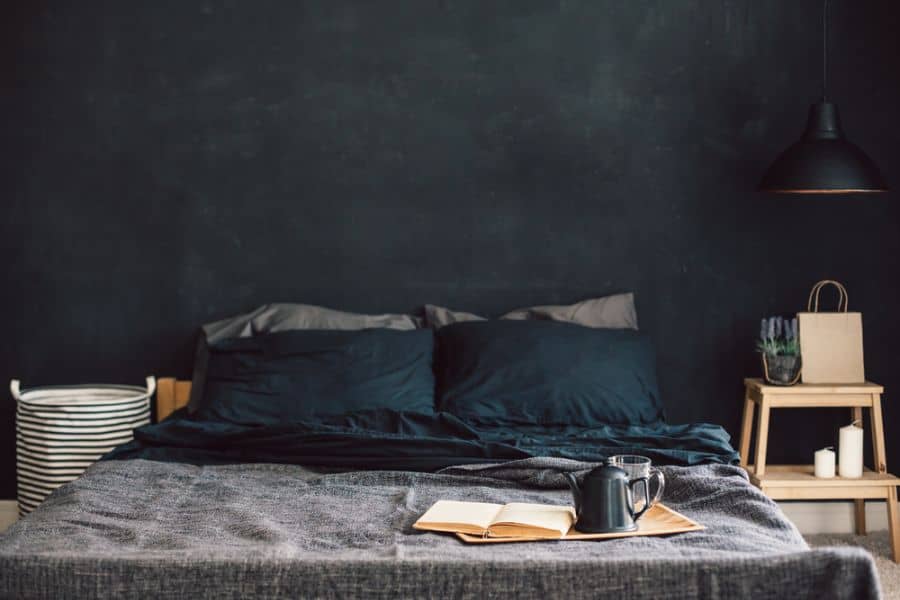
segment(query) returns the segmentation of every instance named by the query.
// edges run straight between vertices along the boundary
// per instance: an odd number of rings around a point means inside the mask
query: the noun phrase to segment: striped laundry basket
[[[17,402],[16,422],[17,458],[17,482],[18,504],[20,516],[29,513],[55,489],[65,483],[75,479],[96,460],[117,446],[133,440],[133,429],[150,423],[150,399],[155,390],[156,384],[154,377],[147,377],[146,388],[122,385],[87,385],[39,387],[21,391],[18,379],[9,384],[13,397]]]

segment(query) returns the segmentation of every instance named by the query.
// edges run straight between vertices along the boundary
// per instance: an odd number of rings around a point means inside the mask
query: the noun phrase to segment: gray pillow
[[[329,330],[356,330],[376,328],[385,328],[401,330],[413,330],[423,327],[420,319],[411,315],[397,314],[370,315],[346,312],[312,305],[281,303],[264,305],[251,312],[203,325],[202,330],[208,342],[212,344],[224,339],[239,337],[251,337],[258,334],[273,333],[281,331],[318,329]]]
[[[517,309],[502,315],[499,319],[514,320],[549,320],[573,323],[588,327],[610,329],[638,329],[638,324],[633,293],[624,293],[604,297],[586,300],[570,305],[555,305],[539,306]],[[471,313],[455,311],[442,307],[431,305],[425,305],[425,320],[427,326],[435,329],[458,322],[486,320],[485,318]]]
[[[346,312],[312,305],[283,303],[262,305],[254,311],[203,325],[196,346],[191,392],[188,408],[188,412],[194,412],[202,400],[209,356],[209,345],[231,338],[252,337],[256,335],[291,330],[357,330],[379,328],[402,330],[414,330],[423,327],[423,321],[415,316],[400,314],[370,315]]]
[[[477,321],[483,321],[487,319],[476,314],[452,310],[447,308],[434,305],[426,304],[424,308],[425,320],[425,325],[430,328],[437,329],[441,327],[460,322]]]

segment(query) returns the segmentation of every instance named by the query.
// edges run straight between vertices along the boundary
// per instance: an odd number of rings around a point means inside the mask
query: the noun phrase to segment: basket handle
[[[839,282],[834,280],[822,280],[814,285],[809,295],[807,308],[807,312],[819,312],[819,296],[821,291],[825,286],[830,285],[836,287],[839,293],[839,299],[837,312],[847,312],[849,299],[846,288]]]
[[[146,377],[146,383],[147,393],[148,397],[152,396],[156,389],[156,378],[152,375]]]

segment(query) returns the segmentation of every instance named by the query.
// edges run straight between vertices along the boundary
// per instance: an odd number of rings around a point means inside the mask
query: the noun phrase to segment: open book
[[[569,506],[562,506],[521,503],[511,503],[504,505],[487,503],[439,500],[413,525],[414,529],[433,531],[461,533],[485,537],[522,537],[555,539],[564,537],[572,526],[576,518],[574,509]]]

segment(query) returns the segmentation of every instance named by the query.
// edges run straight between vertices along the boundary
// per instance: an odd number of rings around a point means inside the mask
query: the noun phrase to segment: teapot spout
[[[570,472],[564,472],[563,474],[568,482],[572,492],[575,505],[576,515],[580,515],[582,506],[582,497],[581,488],[575,475]]]

